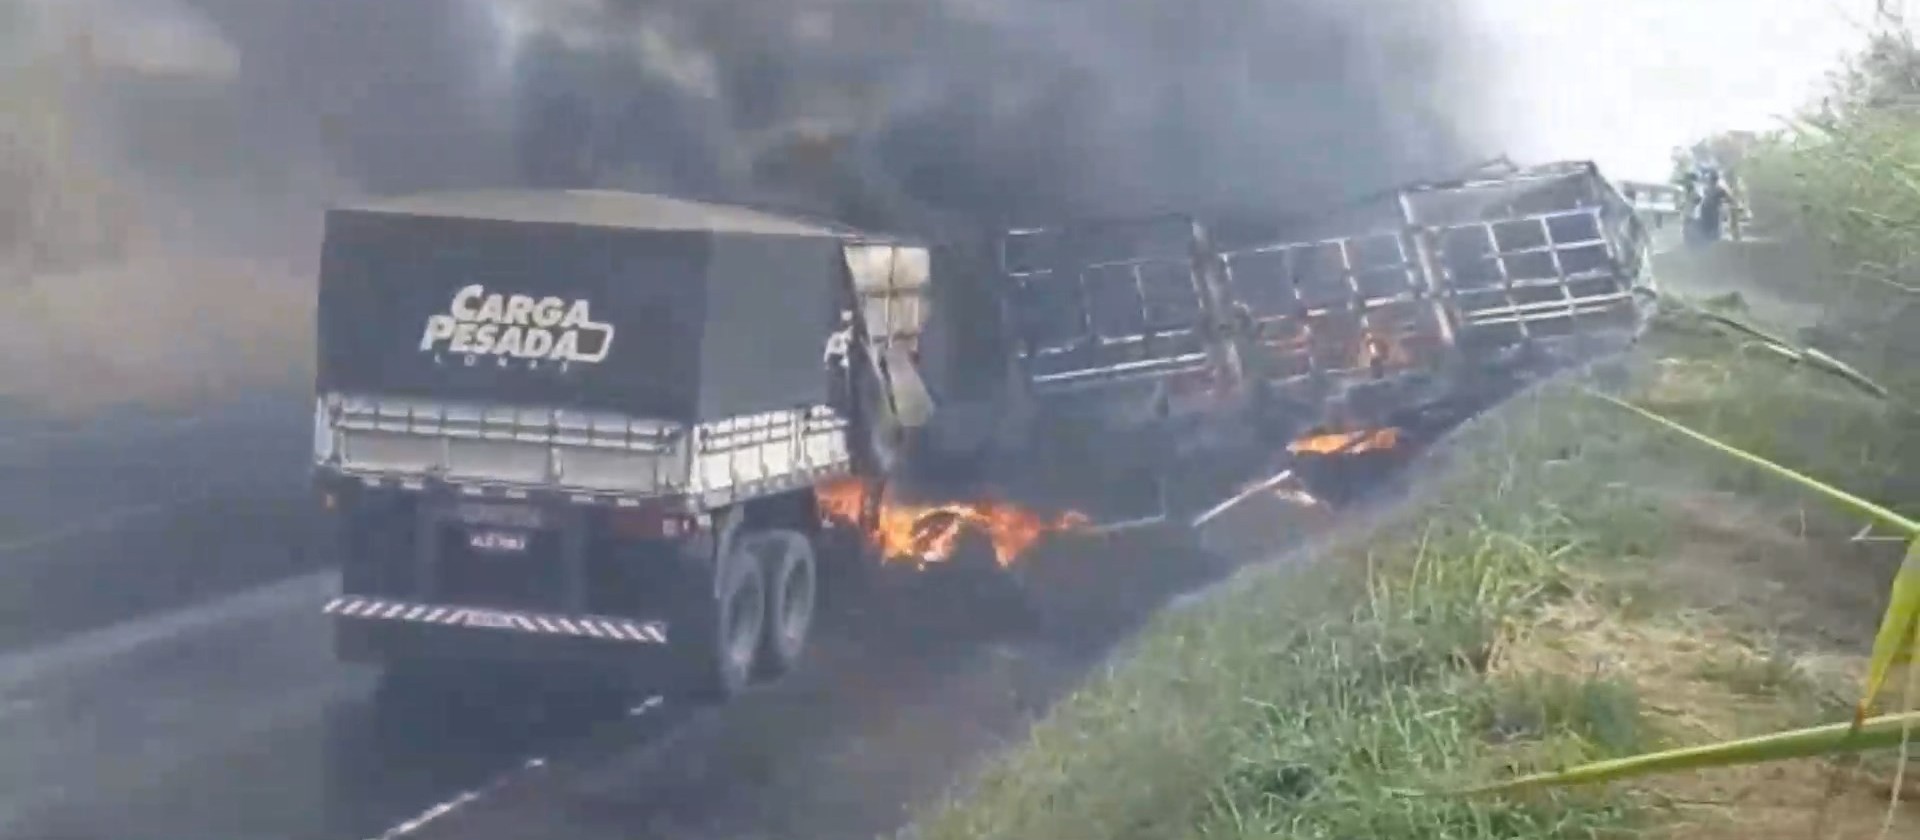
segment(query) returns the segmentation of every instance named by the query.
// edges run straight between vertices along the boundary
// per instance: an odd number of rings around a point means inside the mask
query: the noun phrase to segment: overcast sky
[[[1861,26],[1871,19],[1875,0],[1467,0],[1483,18],[1493,54],[1480,59],[1505,70],[1497,95],[1500,131],[1516,158],[1593,158],[1613,177],[1662,178],[1667,174],[1671,147],[1716,130],[1771,127],[1774,118],[1818,96],[1824,73],[1836,68],[1844,54],[1864,43]]]

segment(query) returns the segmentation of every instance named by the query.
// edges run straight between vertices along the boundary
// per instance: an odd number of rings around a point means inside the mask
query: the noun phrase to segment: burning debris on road
[[[1400,443],[1400,430],[1392,427],[1378,429],[1339,433],[1316,434],[1301,438],[1288,444],[1287,450],[1295,454],[1338,455],[1395,449]]]
[[[985,537],[991,545],[997,564],[1004,568],[1012,565],[1045,535],[1087,528],[1091,522],[1085,515],[1071,511],[1050,516],[1001,500],[960,501],[931,504],[903,502],[882,491],[873,525],[864,536],[885,562],[913,564],[922,568],[951,560],[960,547],[961,538],[970,528]],[[819,486],[816,493],[824,517],[859,528],[872,486],[856,478],[844,478]]]
[[[849,476],[817,486],[816,495],[823,518],[862,530],[862,536],[884,562],[926,568],[951,561],[961,549],[963,536],[971,530],[990,543],[998,567],[1012,567],[1043,537],[1058,533],[1095,533],[1099,530],[1089,516],[1075,510],[1050,515],[1011,502],[995,499],[938,502],[908,502],[883,489],[867,528],[860,525],[876,485]],[[1291,442],[1285,449],[1295,455],[1315,455],[1335,458],[1397,449],[1402,443],[1400,429],[1391,428],[1311,435]],[[1321,507],[1327,503],[1307,490],[1290,468],[1266,480],[1251,483],[1190,522],[1195,528],[1248,498],[1263,492],[1302,508]]]

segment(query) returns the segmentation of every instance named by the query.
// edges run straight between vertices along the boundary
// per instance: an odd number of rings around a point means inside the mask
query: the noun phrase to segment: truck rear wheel
[[[766,618],[767,602],[764,568],[751,552],[752,538],[748,537],[733,545],[732,555],[723,562],[712,600],[706,604],[695,624],[695,636],[684,650],[689,672],[684,677],[683,690],[698,700],[725,701],[744,689],[752,677]]]
[[[815,551],[810,541],[802,534],[787,530],[768,530],[748,537],[764,565],[767,594],[759,667],[763,675],[771,677],[785,674],[796,666],[805,648],[814,616],[817,580]]]

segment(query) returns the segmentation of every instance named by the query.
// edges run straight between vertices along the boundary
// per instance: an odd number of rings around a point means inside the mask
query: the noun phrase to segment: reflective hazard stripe
[[[330,600],[321,608],[324,614],[364,620],[395,621],[464,627],[476,629],[658,644],[667,643],[665,623],[600,617],[554,615],[511,610],[496,610],[428,604],[351,596],[341,596]]]

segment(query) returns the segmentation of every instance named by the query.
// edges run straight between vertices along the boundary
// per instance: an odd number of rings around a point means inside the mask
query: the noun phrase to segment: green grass
[[[1777,696],[1800,687],[1804,678],[1799,665],[1790,654],[1778,649],[1772,649],[1758,653],[1741,649],[1730,649],[1718,652],[1699,668],[1699,676],[1725,685],[1742,694],[1757,696]]]
[[[1680,316],[1665,317],[1649,351],[1659,359],[1658,371],[1643,369],[1643,383],[1657,375],[1666,383],[1639,398],[1641,404],[1729,444],[1884,503],[1903,514],[1920,514],[1920,485],[1915,485],[1916,466],[1920,466],[1920,418],[1899,405],[1868,399],[1854,386],[1830,374],[1790,364],[1772,354],[1755,352],[1728,331],[1713,329]],[[1713,467],[1716,457],[1683,440],[1663,440],[1652,443],[1662,454],[1671,454],[1692,469],[1709,468],[1719,488],[1770,499],[1800,498],[1798,492],[1758,470]]]
[[[1401,790],[1468,783],[1516,768],[1629,754],[1646,743],[1631,685],[1605,678],[1487,683],[1484,672],[1507,623],[1596,585],[1580,573],[1646,555],[1660,539],[1656,510],[1601,466],[1643,441],[1645,435],[1557,392],[1524,399],[1465,432],[1453,467],[1421,496],[1430,500],[1395,524],[1305,572],[1250,571],[1245,584],[1182,613],[1162,616],[1124,659],[1058,708],[1023,747],[985,771],[969,796],[929,815],[918,828],[921,838],[1047,837],[1589,837],[1629,829],[1636,815],[1630,806],[1587,794],[1558,794],[1524,801],[1415,799],[1397,795]]]
[[[1555,763],[1628,755],[1644,751],[1653,741],[1647,721],[1643,717],[1636,686],[1618,677],[1599,675],[1574,676],[1558,673],[1534,673],[1503,678],[1487,686],[1490,696],[1478,729],[1493,742],[1530,742],[1553,745]]]

